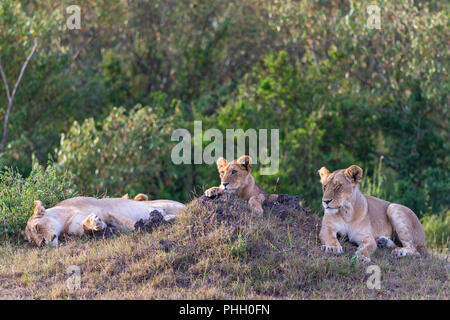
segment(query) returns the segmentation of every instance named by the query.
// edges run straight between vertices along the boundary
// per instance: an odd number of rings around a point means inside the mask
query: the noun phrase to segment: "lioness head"
[[[248,184],[251,180],[251,174],[252,160],[250,156],[246,155],[228,163],[223,157],[219,158],[216,162],[221,181],[220,188],[226,193],[230,194],[242,191]]]
[[[355,165],[353,165],[345,169],[337,170],[332,173],[329,172],[327,168],[323,167],[318,171],[321,180],[323,194],[322,199],[322,204],[324,208],[324,212],[327,214],[336,214],[346,201],[350,201],[352,195],[355,188],[361,179],[363,172],[361,168]]]
[[[40,201],[35,201],[34,206],[34,214],[28,219],[27,225],[23,234],[28,242],[33,242],[39,246],[49,245],[52,246],[56,246],[58,243],[58,236],[56,235],[54,223],[53,219],[46,217],[46,210]]]

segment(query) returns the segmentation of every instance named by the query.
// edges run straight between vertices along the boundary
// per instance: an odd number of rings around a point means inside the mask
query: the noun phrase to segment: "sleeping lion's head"
[[[222,157],[217,160],[217,166],[221,181],[220,188],[226,193],[231,194],[239,192],[243,190],[248,184],[251,180],[251,174],[252,160],[250,156],[245,155],[233,161],[228,162]]]
[[[332,173],[329,172],[327,168],[323,167],[318,171],[321,180],[323,194],[322,199],[322,204],[325,214],[336,214],[341,207],[347,202],[349,202],[355,188],[361,179],[363,172],[361,168],[355,165],[353,165],[345,169],[337,170]]]
[[[55,231],[56,230],[55,221],[52,219],[46,216],[46,210],[40,201],[36,200],[34,204],[34,214],[28,219],[27,225],[23,234],[25,236],[26,240],[39,246],[48,245],[53,247],[58,245],[58,238]]]

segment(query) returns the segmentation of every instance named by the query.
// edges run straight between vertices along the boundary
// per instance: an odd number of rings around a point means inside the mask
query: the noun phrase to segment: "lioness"
[[[412,210],[402,205],[392,203],[370,196],[362,194],[357,186],[363,175],[362,169],[355,164],[346,169],[338,170],[331,173],[323,166],[318,172],[321,180],[323,192],[322,202],[324,213],[320,234],[320,238],[323,244],[322,249],[328,252],[343,253],[342,248],[336,237],[337,233],[343,236],[348,235],[349,241],[356,242],[359,246],[357,251],[361,260],[369,262],[371,254],[375,251],[377,246],[394,248],[393,253],[400,258],[407,255],[419,255],[419,251],[425,252],[425,233],[419,220]],[[396,247],[393,240],[399,241],[403,247]]]
[[[141,199],[146,199],[146,195],[139,195],[134,200],[123,198],[109,198],[99,199],[88,197],[77,197],[65,200],[51,208],[45,209],[41,202],[37,200],[34,205],[34,213],[29,219],[25,230],[23,233],[25,237],[29,242],[33,242],[39,246],[47,245],[55,247],[58,243],[58,237],[62,234],[82,235],[89,232],[102,230],[109,226],[124,230],[126,229],[133,230],[135,223],[142,219],[145,220],[149,219],[150,213],[155,210],[161,213],[163,217],[166,221],[175,217],[184,206],[183,204],[175,201],[167,200],[161,200],[147,201]]]
[[[251,173],[252,161],[251,156],[245,155],[233,161],[228,162],[221,156],[216,162],[221,181],[221,185],[218,187],[213,187],[206,190],[204,194],[208,197],[214,197],[222,193],[233,194],[248,202],[249,206],[256,212],[261,215],[263,212],[262,203],[267,199],[267,194],[263,188],[256,183],[254,178]]]

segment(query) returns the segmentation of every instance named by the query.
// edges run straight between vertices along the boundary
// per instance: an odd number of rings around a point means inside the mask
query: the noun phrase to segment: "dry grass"
[[[318,231],[320,227],[320,217],[292,209],[282,215],[267,210],[262,218],[253,215],[245,204],[235,199],[211,202],[196,200],[189,204],[185,213],[174,222],[160,227],[152,233],[124,234],[105,239],[74,238],[66,240],[61,247],[39,249],[23,243],[18,244],[8,243],[0,245],[0,299],[250,299],[449,299],[448,284],[449,261],[447,255],[416,258],[409,257],[399,260],[391,256],[389,250],[379,248],[371,260],[382,269],[381,290],[367,289],[366,265],[352,258],[356,247],[344,242],[345,255],[337,256],[326,255],[319,250]],[[68,290],[66,286],[66,268],[71,265],[79,266],[82,272],[80,289]]]

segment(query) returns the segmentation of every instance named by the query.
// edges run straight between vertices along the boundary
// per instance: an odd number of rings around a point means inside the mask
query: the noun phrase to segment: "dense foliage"
[[[12,237],[17,239],[21,232],[24,228],[28,219],[33,212],[34,200],[40,200],[45,207],[51,207],[64,199],[72,197],[76,195],[68,175],[58,175],[52,165],[45,169],[34,163],[31,173],[26,178],[15,170],[9,169],[0,174],[0,238]]]
[[[90,195],[146,192],[153,196],[187,201],[191,194],[219,182],[214,165],[174,165],[170,159],[171,133],[178,128],[185,128],[192,132],[194,120],[203,120],[203,129],[251,128],[280,129],[280,171],[274,176],[260,176],[255,169],[256,179],[270,192],[287,192],[300,195],[308,205],[318,209],[320,194],[317,171],[323,164],[332,170],[356,163],[365,169],[365,177],[374,177],[379,161],[383,157],[382,181],[386,199],[409,205],[418,215],[446,212],[450,201],[448,75],[449,4],[444,1],[343,1],[206,0],[77,1],[81,9],[82,30],[68,30],[65,24],[68,14],[64,11],[71,1],[27,0],[22,1],[6,0],[0,3],[0,53],[8,81],[14,82],[35,38],[40,45],[27,69],[12,111],[7,149],[0,157],[2,166],[16,167],[25,177],[32,171],[31,158],[33,153],[42,165],[50,158],[56,160],[58,172],[69,171],[79,192]],[[367,5],[376,3],[381,7],[381,30],[367,28]],[[7,105],[2,82],[0,86],[0,106]],[[0,120],[6,108],[0,107]]]

